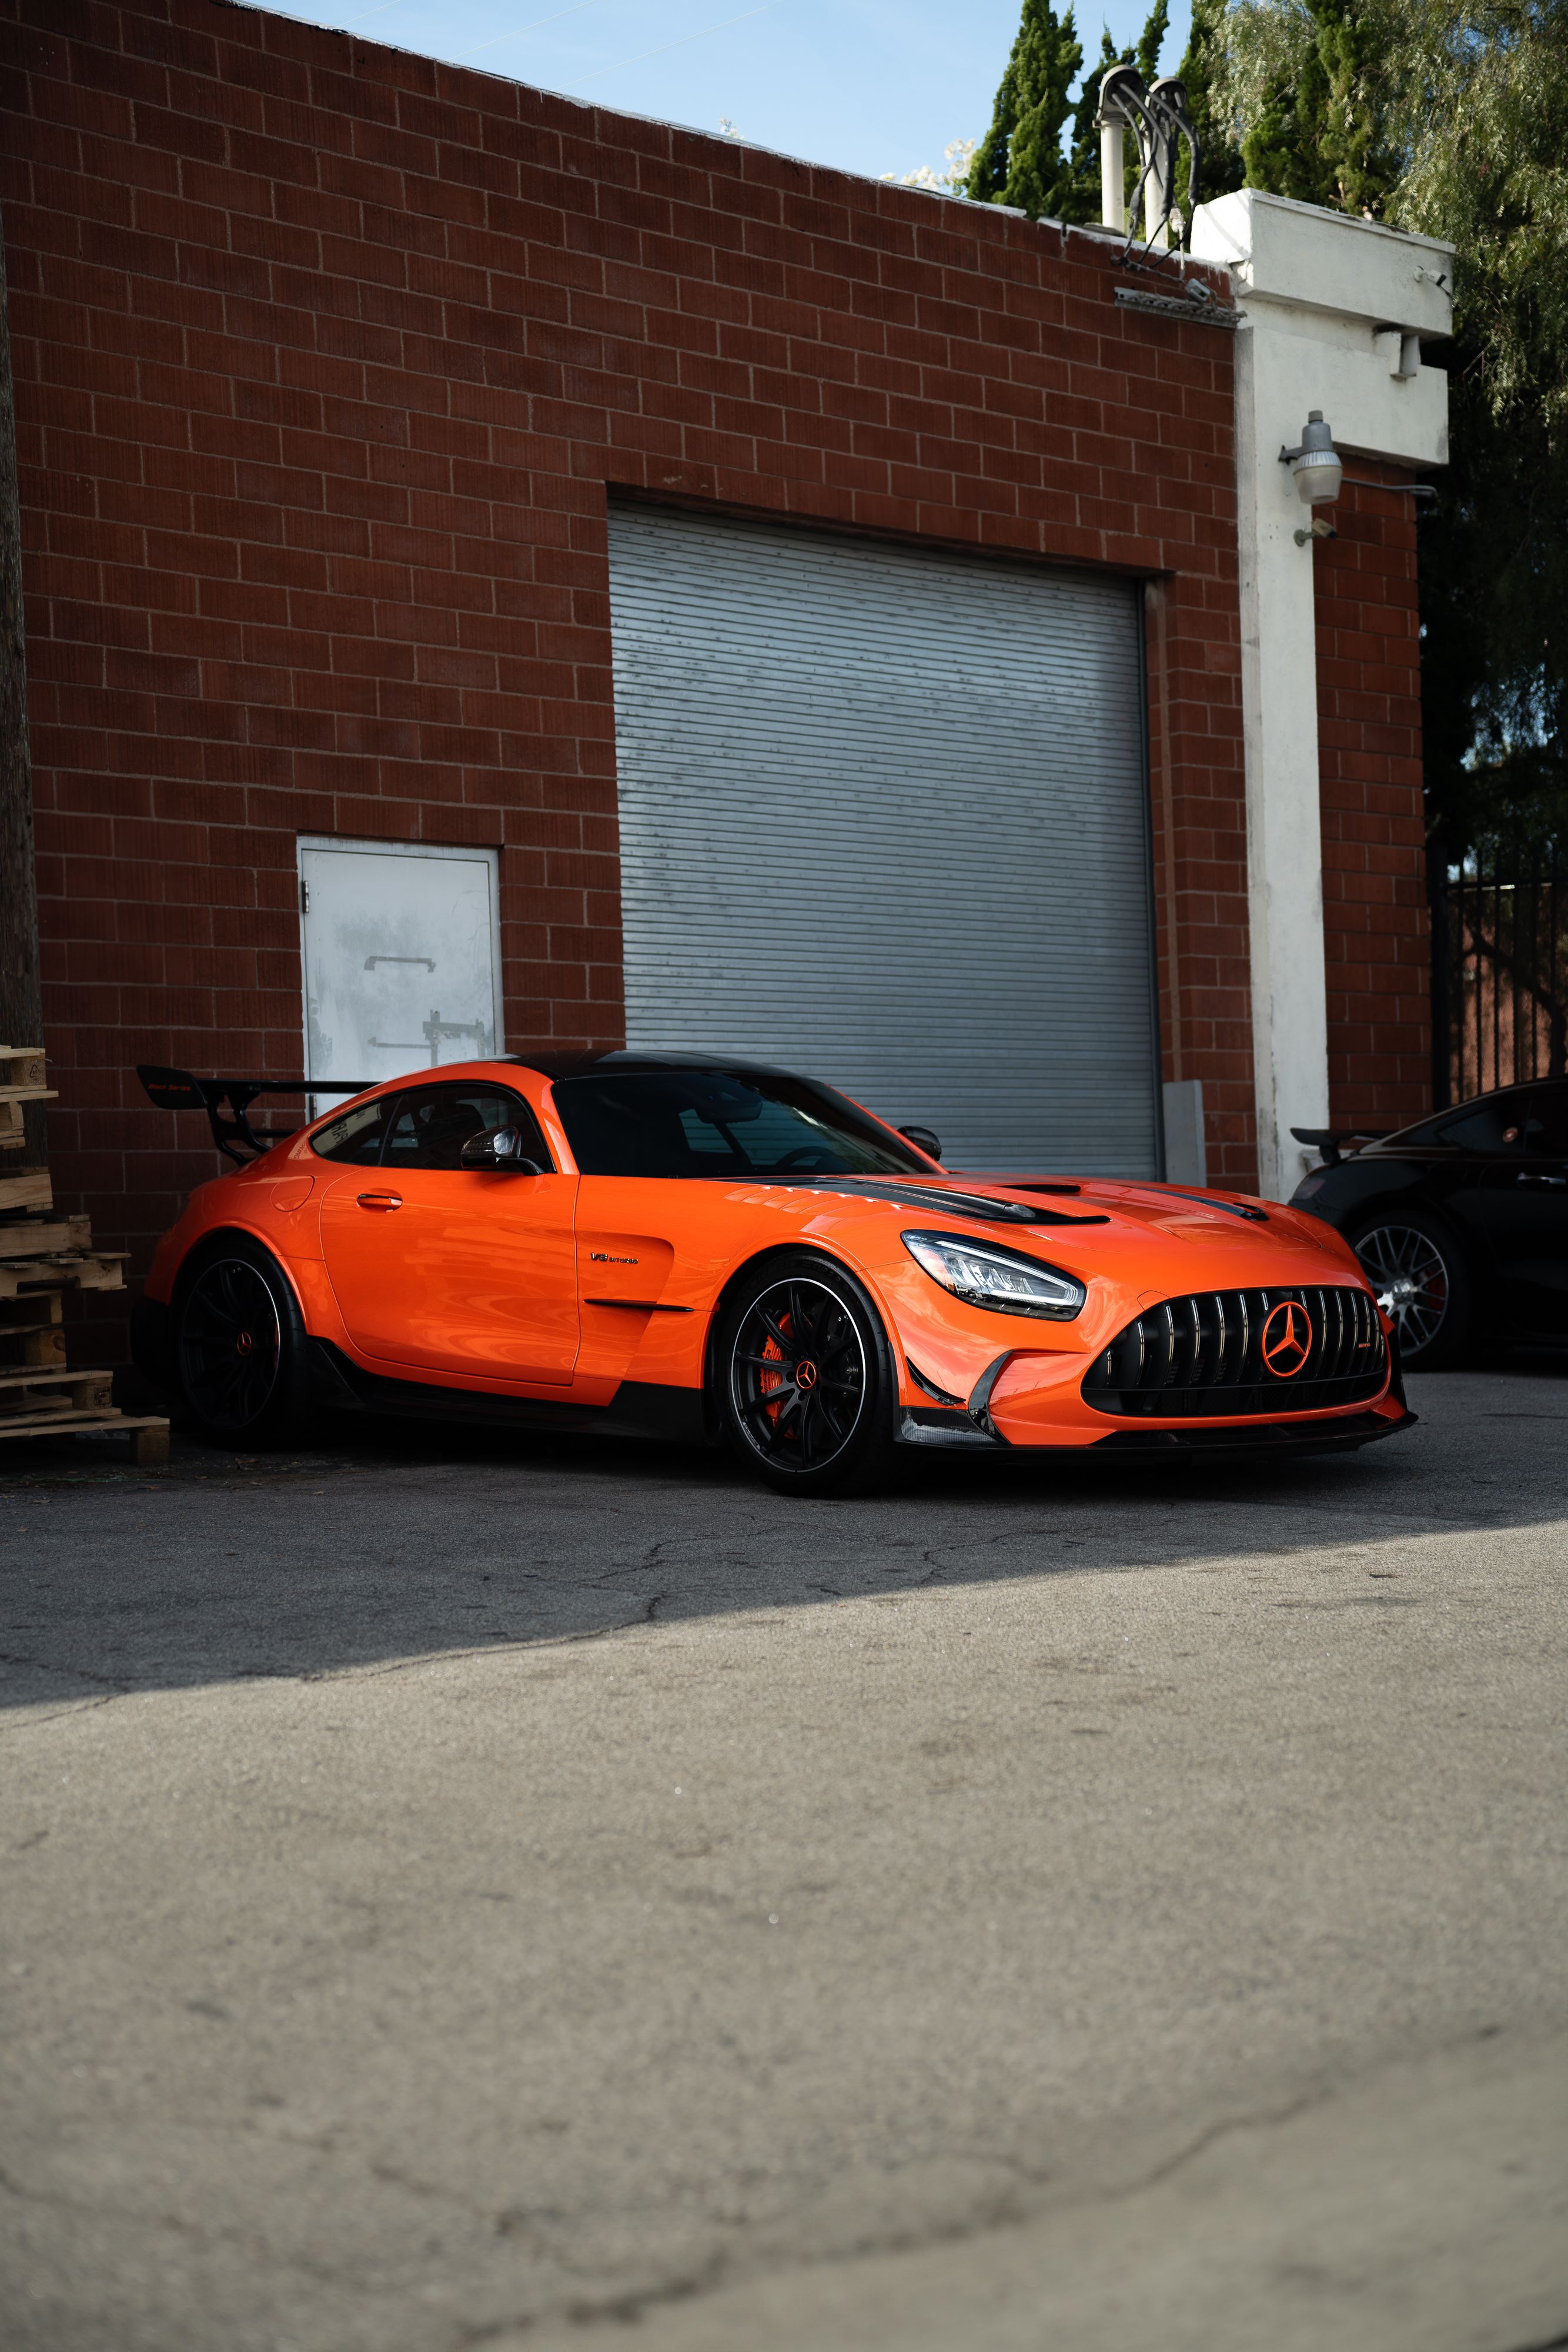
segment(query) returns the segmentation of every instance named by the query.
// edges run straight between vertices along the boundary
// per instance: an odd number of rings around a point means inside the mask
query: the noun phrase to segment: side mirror
[[[523,1135],[517,1127],[508,1126],[475,1134],[462,1148],[459,1163],[464,1170],[505,1172],[537,1176],[545,1172],[537,1161],[523,1155]]]
[[[917,1148],[937,1161],[941,1159],[940,1139],[932,1129],[920,1126],[911,1125],[901,1128],[897,1130]]]

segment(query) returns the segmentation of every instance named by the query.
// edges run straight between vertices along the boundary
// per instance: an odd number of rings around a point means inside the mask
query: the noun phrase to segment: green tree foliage
[[[1132,50],[1116,51],[1107,29],[1103,28],[1100,58],[1085,77],[1080,98],[1072,115],[1069,157],[1069,181],[1063,209],[1055,216],[1078,223],[1100,222],[1103,215],[1100,163],[1100,137],[1096,123],[1100,84],[1107,68],[1116,64],[1135,62]],[[1163,13],[1165,0],[1158,0]]]
[[[996,100],[991,125],[976,153],[967,190],[971,197],[1021,208],[1032,218],[1061,217],[1060,207],[1068,192],[1070,174],[1061,153],[1061,133],[1071,110],[1069,93],[1083,62],[1071,5],[1059,20],[1050,0],[1023,0],[1021,22]]]
[[[1419,1],[1396,20],[1405,40],[1399,101],[1404,167],[1388,208],[1394,220],[1455,243],[1457,335],[1449,356],[1453,464],[1440,481],[1437,510],[1421,530],[1427,784],[1435,831],[1451,853],[1494,835],[1568,842],[1568,0],[1492,0],[1458,11]]]
[[[1420,522],[1426,763],[1433,838],[1450,856],[1484,839],[1568,840],[1568,0],[1196,0],[1193,47],[1207,73],[1203,103],[1250,185],[1434,235],[1455,244],[1456,336],[1447,351],[1427,354],[1449,369],[1452,463],[1437,475],[1437,503]]]
[[[1168,0],[1156,0],[1139,38],[1133,60],[1136,63],[1145,86],[1151,86],[1159,77],[1159,58],[1169,26]],[[1109,47],[1108,33],[1103,36],[1105,46]]]
[[[1235,189],[1244,184],[1244,167],[1215,84],[1225,64],[1224,31],[1227,0],[1193,0],[1189,39],[1176,73],[1186,88],[1188,111],[1200,145],[1199,202]],[[1190,206],[1189,163],[1184,148],[1177,165],[1177,199],[1185,210]]]
[[[1098,132],[1094,126],[1100,79],[1110,65],[1135,62],[1148,82],[1157,75],[1159,52],[1168,26],[1168,0],[1155,0],[1136,47],[1118,51],[1103,30],[1100,58],[1085,78],[1076,104],[1068,95],[1084,62],[1071,5],[1059,20],[1049,0],[1023,0],[1022,20],[997,98],[990,129],[976,153],[965,192],[973,198],[1017,206],[1033,218],[1049,217],[1080,223],[1099,221],[1102,214]],[[1064,154],[1061,135],[1071,126]]]
[[[1439,236],[1456,246],[1456,336],[1445,357],[1450,372],[1453,463],[1437,476],[1437,505],[1420,523],[1427,780],[1433,835],[1452,855],[1489,836],[1568,839],[1568,0],[1194,0],[1190,39],[1179,69],[1203,150],[1199,200],[1244,184]],[[1049,0],[1028,0],[989,131],[966,183],[968,194],[1077,222],[1101,216],[1096,96],[1107,66],[1134,61],[1152,81],[1166,28],[1166,0],[1157,0],[1135,50],[1114,51],[1108,33],[1075,106],[1068,96],[1082,59],[1071,6],[1059,21]],[[1184,156],[1176,194],[1188,202]]]
[[[1480,351],[1469,334],[1458,344],[1452,389],[1453,457],[1434,511],[1421,524],[1420,549],[1425,757],[1429,822],[1437,845],[1450,858],[1482,842],[1568,843],[1568,454],[1545,428],[1541,414],[1494,415],[1484,394]]]
[[[1292,9],[1286,40],[1273,44],[1272,67],[1241,131],[1240,149],[1249,184],[1303,201],[1375,217],[1381,216],[1396,168],[1385,137],[1389,95],[1383,8],[1377,0],[1307,0]]]

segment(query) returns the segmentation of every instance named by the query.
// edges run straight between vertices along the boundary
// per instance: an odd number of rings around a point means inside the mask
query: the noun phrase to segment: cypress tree
[[[1371,217],[1381,217],[1396,173],[1380,131],[1379,45],[1367,10],[1355,0],[1305,0],[1311,30],[1297,64],[1273,77],[1240,147],[1248,184],[1290,197]]]
[[[1188,110],[1201,149],[1199,201],[1237,189],[1245,183],[1241,155],[1218,102],[1215,84],[1224,62],[1224,24],[1228,0],[1193,0],[1188,44],[1176,71],[1186,89]],[[1184,147],[1177,169],[1177,194],[1184,209],[1190,209],[1188,161]]]
[[[995,102],[992,123],[975,157],[966,191],[971,197],[1021,208],[1030,218],[1061,217],[1061,204],[1071,199],[1071,171],[1061,155],[1061,133],[1071,110],[1069,91],[1083,63],[1071,5],[1059,21],[1049,0],[1024,0],[1021,21]]]
[[[1117,64],[1134,62],[1133,50],[1116,51],[1107,29],[1103,28],[1101,56],[1085,80],[1072,116],[1066,203],[1058,216],[1077,223],[1099,222],[1103,215],[1099,134],[1096,125],[1100,84],[1107,68]],[[1166,0],[1156,0],[1163,9]]]
[[[1568,217],[1562,158],[1568,152],[1568,0],[1194,0],[1192,37],[1181,70],[1205,148],[1202,194],[1233,184],[1238,142],[1249,185],[1441,236],[1457,246],[1455,335],[1441,361],[1449,370],[1453,462],[1436,475],[1437,499],[1419,525],[1427,823],[1443,859],[1488,841],[1568,845]]]
[[[1159,77],[1159,58],[1169,26],[1168,0],[1155,0],[1139,38],[1134,58],[1146,87],[1151,87]],[[1108,46],[1108,34],[1104,37]]]
[[[1022,21],[998,94],[990,129],[976,154],[965,192],[973,198],[1017,205],[1035,219],[1047,216],[1074,223],[1098,222],[1102,215],[1098,132],[1095,127],[1100,81],[1107,67],[1136,63],[1147,84],[1157,77],[1159,53],[1168,27],[1168,0],[1155,0],[1137,45],[1118,51],[1103,28],[1100,58],[1085,79],[1075,105],[1068,93],[1083,63],[1071,5],[1058,21],[1049,0],[1024,0]],[[1136,163],[1129,165],[1128,186],[1136,179]],[[1071,123],[1064,159],[1061,133]]]

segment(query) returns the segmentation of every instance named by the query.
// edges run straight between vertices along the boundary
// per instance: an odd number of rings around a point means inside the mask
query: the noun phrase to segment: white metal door
[[[355,1078],[371,1083],[408,1072],[491,1055],[502,1050],[497,853],[491,850],[410,846],[306,837],[299,844],[302,961],[305,999],[306,1076],[314,1078]]]
[[[1154,1175],[1159,1159],[1139,591],[1132,582],[629,504],[611,509],[611,556],[628,1044],[635,1048],[714,1048],[794,1068],[840,1086],[887,1118],[935,1127],[949,1165]]]

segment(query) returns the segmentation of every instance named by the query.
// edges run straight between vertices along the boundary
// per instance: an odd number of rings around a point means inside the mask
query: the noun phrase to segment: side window
[[[1523,1089],[1514,1089],[1490,1097],[1440,1126],[1437,1133],[1442,1143],[1481,1153],[1521,1156],[1532,1147],[1527,1139],[1528,1097]]]
[[[1526,1093],[1525,1149],[1534,1155],[1568,1159],[1568,1080],[1531,1087]]]
[[[387,1168],[457,1171],[463,1148],[474,1136],[508,1124],[521,1129],[524,1138],[523,1155],[548,1170],[552,1164],[538,1124],[528,1106],[513,1094],[491,1087],[452,1084],[430,1086],[398,1097],[382,1163]]]
[[[389,1094],[370,1102],[354,1105],[311,1136],[311,1150],[325,1159],[351,1165],[372,1166],[380,1163],[387,1123],[399,1097]]]

